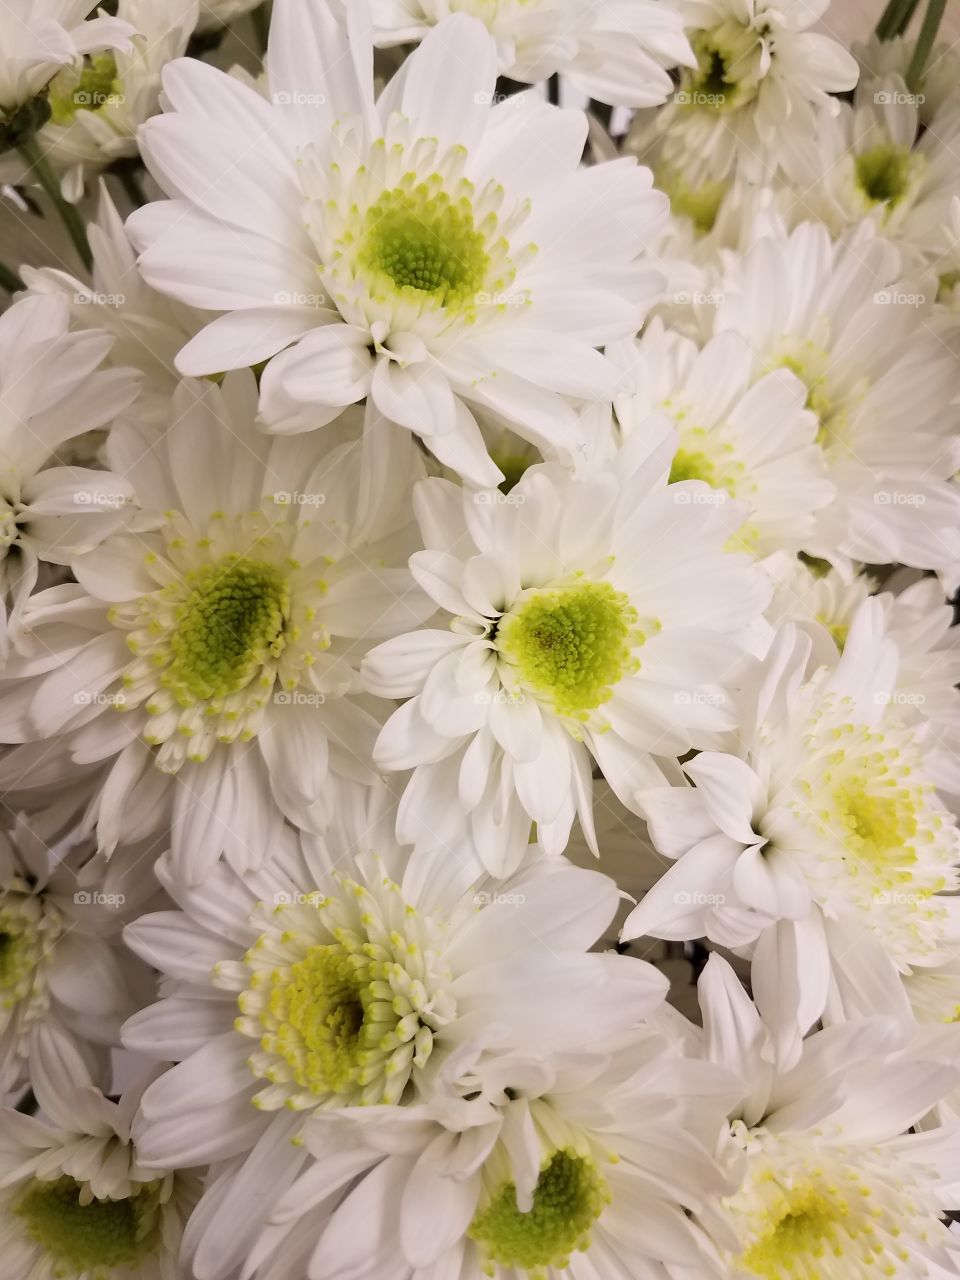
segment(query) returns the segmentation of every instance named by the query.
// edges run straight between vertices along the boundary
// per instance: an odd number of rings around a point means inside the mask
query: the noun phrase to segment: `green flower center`
[[[809,1184],[792,1193],[780,1206],[781,1215],[739,1260],[743,1269],[767,1280],[784,1280],[788,1277],[816,1274],[816,1259],[827,1254],[844,1254],[852,1224],[845,1221],[851,1217],[849,1205],[842,1199],[831,1199]],[[871,1233],[868,1228],[865,1248]]]
[[[710,32],[701,32],[691,42],[698,61],[697,69],[685,71],[681,81],[681,101],[690,108],[722,113],[737,109],[752,97],[755,91],[750,78],[754,68],[758,43],[754,33],[732,21]]]
[[[690,185],[680,174],[670,167],[664,165],[657,168],[656,175],[656,184],[670,198],[672,213],[689,218],[698,234],[706,235],[713,229],[720,208],[728,189],[728,183],[724,181],[706,181],[695,187]]]
[[[403,186],[384,192],[367,212],[358,263],[392,289],[421,302],[427,297],[442,308],[459,308],[471,305],[484,285],[490,264],[483,232],[475,227],[471,202],[465,195],[455,200],[440,186],[442,180],[437,176],[412,187]]]
[[[52,931],[45,931],[40,904],[33,896],[16,893],[8,893],[0,896],[0,1009],[10,1009],[33,993],[37,982],[37,971],[43,964],[55,935]]]
[[[515,1183],[506,1184],[474,1219],[468,1232],[492,1263],[527,1271],[535,1276],[544,1275],[547,1267],[566,1268],[572,1253],[589,1249],[591,1228],[610,1201],[609,1189],[593,1161],[570,1150],[558,1150],[542,1168],[535,1190],[532,1208],[526,1214],[518,1209]]]
[[[125,1200],[97,1200],[84,1193],[84,1184],[65,1176],[53,1182],[33,1181],[15,1209],[30,1236],[58,1265],[57,1275],[81,1275],[92,1280],[107,1276],[110,1269],[138,1264],[160,1245],[159,1192],[163,1182],[147,1184]]]
[[[638,665],[631,651],[644,640],[636,628],[638,617],[627,596],[604,581],[534,591],[516,611],[502,618],[495,638],[503,659],[514,667],[521,684],[550,701],[557,713],[581,719],[612,697],[613,686]]]
[[[908,147],[891,144],[881,144],[857,156],[855,166],[857,183],[868,199],[874,204],[887,203],[894,205],[905,195],[909,187],[911,175],[911,152]]]
[[[75,80],[71,73],[62,74],[54,80],[50,94],[51,119],[55,124],[66,126],[72,123],[78,111],[82,110],[95,112],[105,105],[109,98],[118,92],[116,59],[112,53],[104,52],[86,58],[79,80]]]
[[[169,643],[169,663],[160,680],[185,706],[201,700],[227,696],[245,687],[265,663],[280,655],[284,642],[284,626],[291,608],[285,579],[273,565],[232,555],[215,565],[205,567],[186,575],[187,590],[179,608]]]

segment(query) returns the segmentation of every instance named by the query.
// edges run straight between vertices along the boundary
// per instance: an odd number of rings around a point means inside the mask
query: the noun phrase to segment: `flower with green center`
[[[609,1190],[594,1161],[572,1150],[561,1149],[555,1151],[543,1165],[533,1195],[533,1205],[525,1212],[518,1207],[516,1186],[512,1183],[505,1184],[475,1216],[467,1234],[479,1245],[481,1255],[488,1263],[524,1271],[533,1280],[547,1276],[547,1267],[567,1268],[571,1253],[589,1250],[591,1229],[611,1199]]]
[[[49,1007],[47,975],[53,957],[54,947],[63,927],[60,914],[56,907],[30,892],[26,883],[15,879],[10,887],[0,895],[0,1033],[15,1019],[15,1040],[22,1041],[36,1022],[43,1018]]]
[[[886,142],[857,155],[855,161],[856,182],[869,203],[895,205],[907,195],[913,178],[914,163],[909,147]]]
[[[112,52],[105,52],[85,59],[79,78],[69,71],[63,72],[52,82],[50,92],[51,119],[54,124],[64,126],[70,125],[79,110],[94,112],[99,111],[118,91],[116,58]]]
[[[236,1029],[260,1043],[248,1062],[254,1076],[270,1083],[254,1096],[254,1105],[270,1110],[283,1106],[296,1110],[359,1104],[399,1103],[413,1072],[423,1068],[431,1056],[434,1033],[455,1015],[455,1005],[444,989],[451,977],[442,960],[443,928],[404,902],[399,886],[386,878],[372,888],[337,876],[338,895],[303,894],[296,903],[281,903],[265,916],[266,928],[244,959],[249,985],[239,997]]]
[[[613,686],[640,666],[633,650],[644,643],[637,612],[624,593],[616,590],[607,582],[574,582],[557,587],[523,592],[496,631],[496,648],[518,686],[549,703],[558,714],[583,721],[612,696]]]
[[[87,1185],[65,1175],[54,1181],[34,1180],[20,1198],[14,1211],[30,1237],[54,1264],[54,1275],[65,1277],[82,1276],[84,1280],[108,1280],[116,1274],[127,1274],[161,1247],[160,1205],[165,1186],[164,1179],[138,1186],[130,1196],[122,1199],[98,1199],[93,1197]]]
[[[705,236],[712,231],[722,204],[731,186],[727,180],[706,180],[696,185],[689,183],[682,174],[667,164],[659,164],[655,171],[656,186],[667,194],[671,202],[671,210],[674,215],[690,219],[698,235]]]

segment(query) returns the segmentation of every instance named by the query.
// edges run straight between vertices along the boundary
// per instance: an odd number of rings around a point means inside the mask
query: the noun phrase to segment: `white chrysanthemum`
[[[667,0],[637,0],[629,5],[610,5],[571,0],[438,0],[371,0],[376,41],[381,45],[404,44],[418,40],[452,12],[468,13],[483,21],[496,41],[499,73],[521,82],[538,83],[557,72],[587,96],[603,102],[631,107],[650,107],[664,102],[673,87],[668,71],[678,66],[695,67],[696,61],[684,33],[679,9]]]
[[[326,0],[277,0],[266,62],[269,97],[195,60],[177,60],[164,73],[167,114],[148,122],[141,135],[144,156],[160,184],[175,198],[137,211],[129,222],[146,282],[192,305],[223,312],[180,353],[177,366],[188,375],[204,375],[269,360],[260,384],[262,417],[277,431],[304,431],[330,421],[345,407],[367,396],[383,415],[422,436],[438,458],[476,484],[497,484],[502,476],[486,452],[470,403],[498,412],[528,439],[574,450],[577,416],[567,397],[595,400],[611,393],[613,372],[594,347],[634,331],[662,281],[639,257],[666,213],[666,203],[631,159],[581,170],[586,117],[525,99],[490,107],[496,74],[494,42],[479,22],[459,13],[431,31],[375,104],[364,2],[349,5],[350,39],[332,17]]]
[[[944,42],[934,45],[925,64],[914,96],[924,125],[929,125],[955,95],[960,74],[960,57],[954,43]],[[882,40],[874,34],[867,42],[853,44],[851,51],[858,60],[861,70],[860,85],[865,88],[871,81],[875,92],[883,92],[885,80],[892,76],[898,76],[905,80],[916,48],[916,41],[913,37],[897,36]]]
[[[756,354],[756,377],[781,366],[792,370],[808,385],[808,405],[820,418],[819,440],[838,496],[818,514],[815,535],[805,550],[841,565],[849,559],[876,564],[898,562],[924,569],[960,564],[960,491],[948,482],[960,466],[960,365],[951,336],[937,332],[928,320],[934,301],[900,277],[899,254],[867,221],[833,244],[824,226],[804,223],[788,236],[763,235],[730,273],[716,329],[741,333]],[[909,439],[904,433],[903,421],[910,421]]]
[[[900,716],[892,695],[896,685],[897,651],[884,632],[885,612],[882,602],[870,599],[858,611],[839,662],[805,678],[811,643],[791,626],[784,627],[756,678],[753,709],[740,728],[739,754],[704,753],[683,767],[696,786],[654,790],[639,797],[657,849],[678,861],[630,915],[624,936],[707,937],[726,946],[743,947],[752,958],[754,993],[765,1018],[776,1030],[786,1053],[820,1016],[842,1017],[845,1005],[865,987],[882,994],[886,1009],[899,1012],[906,1006],[901,977],[917,965],[936,964],[940,946],[952,935],[956,900],[943,892],[959,887],[960,837],[953,818],[937,796],[925,766],[922,727]]]
[[[110,49],[129,49],[129,39],[134,33],[133,26],[120,19],[99,14],[90,20],[88,16],[96,7],[96,0],[6,0],[3,45],[0,51],[0,123],[15,121],[17,110],[42,93],[61,69],[78,65],[84,56]]]
[[[8,1092],[27,1077],[27,1061],[40,1028],[53,1025],[71,1035],[106,1045],[116,1042],[121,1022],[137,1007],[134,978],[118,947],[119,930],[152,891],[149,880],[139,877],[148,892],[132,891],[128,876],[143,851],[125,851],[119,860],[123,871],[108,882],[90,874],[89,852],[79,847],[57,860],[22,815],[9,831],[0,831],[0,1095]]]
[[[434,609],[403,566],[410,549],[409,476],[395,473],[391,500],[361,526],[359,433],[346,423],[311,442],[271,440],[255,430],[256,388],[252,373],[237,373],[222,385],[185,383],[173,400],[171,425],[162,438],[129,422],[110,439],[109,454],[117,470],[129,475],[143,512],[137,531],[117,534],[72,564],[79,583],[39,593],[27,605],[22,654],[8,669],[3,701],[17,712],[6,717],[6,739],[24,741],[66,733],[73,759],[114,761],[91,816],[105,852],[116,846],[131,810],[139,821],[151,814],[156,831],[171,821],[179,874],[200,879],[222,849],[240,867],[265,858],[285,814],[301,826],[317,829],[327,820],[326,780],[332,774],[371,777],[370,756],[379,724],[359,686],[357,664],[370,643],[419,623]]]
[[[444,1277],[448,1280],[592,1280],[596,1277],[641,1276],[656,1280],[688,1274],[718,1280],[725,1275],[716,1249],[683,1209],[705,1209],[735,1185],[713,1159],[724,1111],[736,1095],[736,1086],[723,1072],[681,1057],[667,1039],[646,1028],[632,1028],[619,1054],[594,1045],[537,1061],[506,1055],[457,1088],[447,1087],[406,1115],[355,1109],[309,1120],[304,1136],[314,1161],[277,1205],[273,1222],[249,1257],[250,1274],[261,1280],[331,1280],[338,1276]],[[374,1219],[379,1223],[375,1240],[356,1224]]]
[[[9,1278],[30,1276],[30,1280],[180,1280],[178,1253],[185,1225],[200,1192],[200,1179],[191,1173],[156,1170],[143,1163],[130,1132],[147,1078],[130,1086],[116,1102],[107,1099],[94,1084],[86,1063],[75,1047],[53,1030],[40,1033],[32,1058],[32,1082],[44,1119],[6,1111],[0,1115],[0,1273]]]
[[[123,523],[132,494],[128,482],[110,472],[69,465],[69,441],[107,425],[135,399],[139,380],[132,369],[101,369],[114,341],[106,332],[69,333],[69,306],[59,298],[24,298],[0,316],[0,659],[7,653],[8,625],[13,626],[37,582],[40,560],[65,564]]]
[[[539,841],[551,852],[562,852],[576,814],[593,848],[591,778],[594,759],[622,801],[633,805],[637,788],[660,776],[652,757],[674,757],[714,741],[738,722],[730,696],[742,650],[740,637],[767,602],[764,574],[724,545],[742,520],[742,510],[701,483],[666,484],[676,439],[663,423],[628,440],[614,462],[579,480],[552,466],[531,467],[507,496],[495,491],[473,493],[441,480],[425,480],[414,495],[426,550],[411,557],[410,570],[444,615],[445,628],[410,633],[372,649],[361,670],[367,688],[381,695],[410,699],[385,725],[374,756],[384,769],[415,769],[400,807],[399,836],[405,842],[427,843],[466,826],[486,866],[497,875],[517,867],[536,822]]]
[[[143,1156],[163,1167],[227,1160],[208,1189],[189,1248],[196,1273],[209,1277],[228,1275],[245,1256],[274,1204],[303,1166],[308,1154],[296,1138],[312,1114],[358,1105],[406,1108],[428,1095],[439,1072],[459,1077],[464,1056],[472,1068],[478,1049],[516,1048],[539,1057],[566,1048],[573,1024],[580,1044],[602,1043],[633,1025],[662,1002],[666,983],[649,965],[614,954],[583,954],[606,929],[617,907],[617,886],[600,874],[546,861],[500,888],[476,878],[475,864],[454,847],[426,859],[401,855],[368,803],[340,796],[336,835],[297,851],[293,839],[276,847],[270,864],[243,882],[223,863],[201,889],[189,890],[173,879],[163,859],[157,870],[181,911],[144,917],[126,932],[129,945],[168,976],[162,1001],[136,1015],[124,1028],[124,1044],[152,1057],[182,1061],[146,1090],[137,1134]]]
[[[920,266],[928,265],[938,274],[944,274],[941,259],[949,247],[945,231],[952,199],[960,193],[960,176],[957,171],[956,154],[960,138],[960,109],[944,110],[928,128],[921,130],[918,101],[898,76],[861,86],[852,105],[842,104],[838,116],[822,121],[817,135],[809,139],[805,172],[799,177],[803,217],[821,219],[836,235],[863,219],[872,219],[884,236],[901,245]]]
[[[176,0],[159,7],[150,0],[119,0],[117,15],[135,33],[128,49],[108,50],[87,56],[81,63],[63,69],[49,85],[50,120],[38,134],[38,145],[63,176],[63,191],[68,200],[79,201],[83,195],[85,178],[118,160],[138,157],[136,136],[139,126],[159,109],[160,73],[167,61],[183,55],[197,21],[197,0]],[[24,170],[21,162],[19,174],[9,171],[15,159],[0,165],[0,173],[7,182],[21,181]]]
[[[856,61],[842,46],[824,33],[808,30],[827,10],[830,0],[680,0],[697,63],[695,70],[684,72],[672,101],[652,122],[649,136],[662,144],[664,159],[671,169],[693,183],[726,178],[734,170],[753,181],[768,181],[781,166],[790,165],[797,143],[814,128],[818,113],[837,110],[831,94],[853,89],[859,75]]]
[[[755,357],[745,341],[735,333],[718,334],[699,351],[695,343],[653,322],[640,338],[607,347],[607,354],[624,373],[614,407],[624,438],[642,430],[654,414],[667,414],[677,430],[678,449],[671,466],[670,481],[697,479],[743,504],[748,517],[731,538],[734,548],[762,557],[778,550],[799,551],[813,535],[816,511],[828,504],[834,491],[825,477],[824,458],[817,443],[818,421],[805,407],[807,389],[789,369],[777,370],[753,382]]]
[[[176,353],[200,326],[200,318],[190,309],[150,289],[142,279],[136,265],[136,257],[105,182],[101,178],[98,217],[86,227],[93,257],[91,281],[82,281],[58,267],[21,267],[21,275],[31,294],[57,294],[69,301],[73,329],[98,329],[113,335],[115,340],[107,358],[111,365],[135,367],[143,380],[134,412],[138,421],[152,420],[162,429],[169,413],[169,402],[180,380],[174,365]]]
[[[741,1081],[743,1097],[733,1112],[723,1153],[741,1185],[712,1219],[700,1214],[698,1219],[709,1232],[732,1227],[740,1241],[734,1250],[725,1250],[728,1276],[737,1280],[872,1280],[896,1276],[943,1280],[958,1274],[960,1259],[942,1214],[956,1207],[956,1126],[920,1133],[909,1130],[960,1081],[956,1035],[920,1036],[890,1020],[875,1018],[815,1034],[805,1041],[799,1062],[791,1068],[775,1064],[769,1034],[727,963],[713,955],[699,984],[704,1023],[703,1056]]]

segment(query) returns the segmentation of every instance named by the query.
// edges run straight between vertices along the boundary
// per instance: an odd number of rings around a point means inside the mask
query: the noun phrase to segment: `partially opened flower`
[[[175,880],[165,859],[157,870],[181,910],[144,917],[125,934],[132,948],[167,975],[162,1001],[136,1015],[124,1028],[125,1045],[155,1058],[183,1060],[146,1091],[137,1135],[144,1157],[164,1167],[220,1161],[200,1209],[190,1249],[195,1271],[209,1277],[228,1275],[244,1258],[270,1210],[308,1159],[299,1135],[310,1116],[346,1107],[405,1109],[430,1096],[439,1073],[458,1074],[482,1052],[514,1048],[537,1060],[568,1046],[572,1018],[585,1044],[604,1043],[661,1004],[667,983],[651,966],[614,954],[584,954],[608,925],[617,907],[617,886],[600,874],[546,861],[500,889],[480,878],[469,852],[452,848],[426,859],[401,854],[365,800],[352,830],[344,820],[356,804],[342,793],[330,839],[308,841],[301,853],[292,837],[274,848],[271,864],[244,881],[221,863],[204,886],[191,890]]]
[[[129,223],[147,283],[192,305],[221,313],[178,356],[180,371],[199,376],[268,361],[261,383],[261,413],[273,430],[312,430],[367,396],[385,416],[423,437],[434,455],[475,484],[497,484],[502,474],[488,456],[470,405],[499,413],[529,440],[575,450],[577,416],[568,398],[598,399],[610,394],[613,374],[595,347],[636,330],[662,279],[642,261],[642,250],[666,214],[666,202],[631,159],[581,169],[586,118],[523,98],[491,107],[496,77],[495,43],[479,21],[458,13],[431,31],[376,103],[373,96],[371,34],[363,2],[348,6],[349,39],[325,0],[277,0],[265,66],[269,97],[193,59],[174,62],[164,73],[167,113],[147,123],[141,135],[144,158],[171,199],[136,211]]]
[[[375,756],[385,769],[414,769],[401,804],[398,829],[402,840],[428,844],[465,828],[490,871],[504,875],[519,865],[536,822],[537,838],[551,853],[563,852],[575,814],[593,848],[591,781],[594,759],[623,803],[634,805],[636,791],[662,776],[653,758],[675,758],[695,746],[714,744],[738,721],[733,695],[746,632],[767,601],[767,581],[759,569],[724,545],[742,521],[743,510],[698,481],[667,485],[676,440],[662,422],[630,439],[613,461],[580,480],[549,464],[530,468],[509,494],[467,491],[433,478],[418,486],[415,500],[426,550],[411,557],[411,571],[444,614],[442,628],[403,635],[370,651],[362,675],[370,691],[410,700],[386,723]]]
[[[859,610],[838,663],[807,676],[809,641],[789,625],[781,631],[756,680],[752,711],[744,717],[737,754],[703,753],[683,767],[695,786],[656,790],[639,797],[656,847],[677,861],[630,915],[624,936],[708,937],[751,957],[755,997],[785,1060],[798,1050],[800,1036],[819,1018],[841,1019],[870,999],[883,1011],[910,1017],[902,977],[918,966],[937,965],[956,932],[956,899],[945,892],[959,885],[960,835],[925,769],[923,727],[899,715],[894,698],[897,649],[885,635],[881,601],[869,600]]]
[[[270,439],[255,430],[256,388],[252,373],[228,378],[221,389],[211,383],[185,383],[174,398],[169,429],[159,439],[154,428],[129,422],[109,442],[115,468],[129,476],[141,508],[137,530],[107,538],[100,549],[73,561],[77,582],[33,596],[22,648],[2,690],[6,698],[32,693],[4,725],[8,740],[28,741],[63,734],[77,762],[112,761],[97,802],[87,813],[107,854],[116,846],[130,818],[156,832],[173,824],[173,848],[180,874],[197,881],[223,850],[239,866],[251,866],[266,857],[285,814],[305,828],[320,829],[328,817],[328,775],[373,778],[369,758],[379,727],[373,700],[361,693],[357,666],[369,645],[423,620],[435,607],[416,587],[405,566],[408,550],[419,544],[409,532],[409,481],[395,472],[392,502],[362,521],[358,431],[348,422],[308,442]]]

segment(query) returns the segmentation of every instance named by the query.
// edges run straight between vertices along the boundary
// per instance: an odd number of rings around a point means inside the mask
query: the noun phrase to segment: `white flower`
[[[907,1007],[901,977],[918,965],[936,964],[940,949],[954,931],[955,900],[942,892],[959,886],[960,835],[953,819],[938,798],[925,768],[922,727],[901,717],[893,699],[898,653],[884,633],[883,603],[869,599],[856,615],[839,662],[805,679],[810,642],[789,625],[782,630],[756,678],[753,710],[741,724],[739,754],[703,753],[683,768],[696,787],[663,789],[639,797],[656,848],[678,860],[628,918],[624,936],[707,937],[726,946],[741,947],[751,957],[755,997],[785,1056],[799,1046],[799,1037],[821,1016],[836,1020],[867,991],[877,994],[885,1011],[900,1013]]]
[[[712,742],[738,722],[731,693],[746,631],[766,602],[766,579],[742,557],[725,550],[724,543],[742,521],[742,509],[701,483],[666,484],[676,438],[662,425],[629,439],[614,462],[581,481],[550,465],[530,468],[507,496],[495,491],[472,493],[435,478],[418,485],[415,500],[426,550],[411,557],[410,570],[444,614],[445,627],[403,635],[370,651],[362,670],[369,690],[410,700],[386,723],[374,755],[384,769],[415,769],[399,809],[400,840],[429,843],[465,826],[490,872],[503,875],[519,865],[535,822],[542,846],[554,853],[564,850],[575,814],[592,848],[591,779],[593,758],[623,802],[632,806],[637,788],[661,776],[652,757],[674,757]]]
[[[820,418],[819,440],[837,496],[817,517],[816,533],[804,549],[841,566],[853,560],[876,564],[897,562],[925,569],[960,564],[960,491],[948,482],[960,466],[960,364],[952,347],[929,323],[933,300],[928,290],[900,277],[899,253],[866,221],[833,244],[825,226],[806,222],[788,236],[763,235],[730,274],[716,323],[717,330],[739,332],[756,354],[756,376],[787,366],[808,385],[808,405]],[[905,443],[903,421],[910,421],[909,445]]]
[[[838,104],[829,95],[854,88],[859,74],[854,58],[828,35],[808,30],[827,10],[830,0],[681,0],[698,67],[684,73],[671,103],[654,119],[650,135],[662,143],[664,158],[671,168],[694,182],[723,178],[735,170],[755,183],[769,180],[780,167],[790,166],[796,147],[815,126],[818,113],[835,111]]]
[[[100,14],[92,19],[87,17],[96,6],[96,0],[6,0],[3,47],[0,51],[0,122],[5,117],[8,122],[15,116],[17,110],[42,93],[60,69],[78,65],[83,56],[109,49],[129,49],[129,37],[135,33],[133,27],[125,21]]]
[[[26,1077],[27,1061],[41,1029],[51,1025],[74,1037],[108,1045],[117,1041],[120,1024],[136,1006],[136,994],[129,963],[125,965],[118,942],[120,929],[150,893],[127,893],[127,874],[139,859],[140,850],[123,851],[123,871],[106,885],[85,866],[91,856],[80,845],[57,861],[27,819],[20,815],[10,830],[0,832],[0,1094],[9,1092]]]
[[[108,538],[98,550],[73,560],[78,583],[36,594],[24,622],[23,655],[8,670],[7,694],[28,695],[5,727],[20,742],[66,733],[74,760],[114,761],[89,820],[96,820],[101,848],[109,853],[131,821],[157,831],[173,820],[173,844],[180,875],[199,880],[222,849],[239,866],[254,865],[266,857],[284,816],[315,830],[327,820],[326,781],[330,773],[369,779],[371,749],[380,724],[360,689],[356,667],[369,644],[422,621],[434,608],[402,566],[415,542],[407,538],[409,481],[396,472],[390,501],[361,527],[358,432],[346,422],[310,442],[271,440],[255,430],[256,388],[252,373],[237,373],[222,385],[185,383],[173,400],[170,429],[161,437],[130,422],[112,435],[109,450],[114,466],[129,476],[143,512],[136,530]]]
[[[713,1159],[724,1110],[737,1093],[726,1073],[682,1057],[666,1038],[643,1026],[632,1030],[619,1054],[592,1044],[543,1060],[504,1055],[456,1088],[449,1086],[406,1113],[355,1109],[309,1120],[303,1136],[315,1160],[277,1205],[274,1220],[250,1256],[257,1280],[331,1280],[338,1276],[448,1277],[452,1280],[587,1280],[592,1277],[641,1276],[657,1280],[689,1274],[718,1279],[724,1275],[716,1249],[683,1209],[705,1210],[735,1185]],[[376,1238],[357,1230],[357,1223],[376,1219]]]
[[[836,234],[865,218],[873,220],[884,236],[902,246],[921,266],[927,264],[942,275],[942,256],[950,248],[945,229],[949,220],[951,200],[960,194],[955,152],[960,141],[960,109],[945,110],[922,133],[918,101],[898,75],[861,86],[852,106],[843,103],[836,117],[822,121],[818,134],[808,140],[806,170],[801,179],[804,216],[819,218]]]
[[[725,961],[713,955],[700,981],[705,1057],[742,1081],[743,1097],[733,1112],[724,1151],[730,1168],[738,1173],[742,1184],[712,1221],[701,1214],[697,1220],[710,1232],[732,1227],[739,1238],[738,1248],[726,1251],[728,1277],[774,1280],[871,1280],[880,1276],[928,1277],[937,1280],[957,1275],[960,1258],[942,1215],[956,1206],[956,1126],[920,1133],[909,1130],[960,1081],[956,1037],[917,1036],[888,1019],[871,1019],[815,1034],[804,1042],[800,1060],[791,1068],[772,1061],[770,1038],[755,1009]]]
[[[952,43],[942,42],[933,46],[917,87],[916,100],[920,110],[920,118],[924,125],[930,124],[955,95],[960,73],[960,57]],[[851,50],[861,66],[861,86],[865,87],[872,81],[873,92],[883,92],[883,82],[893,75],[906,79],[917,42],[912,37],[896,36],[882,41],[874,35],[866,42],[853,45]]]
[[[14,625],[37,582],[40,559],[65,564],[124,522],[131,491],[128,483],[110,472],[68,465],[67,443],[86,433],[106,426],[136,398],[139,380],[133,369],[101,369],[114,341],[106,332],[69,333],[69,305],[56,298],[23,298],[0,316],[0,639],[0,659],[7,653],[7,613]]]
[[[805,408],[807,390],[795,375],[783,368],[754,381],[754,353],[737,333],[722,333],[699,350],[693,341],[666,330],[658,320],[647,327],[642,337],[607,348],[607,354],[624,372],[615,406],[622,433],[629,438],[655,413],[667,414],[678,432],[679,447],[671,465],[670,480],[699,479],[744,504],[748,517],[732,537],[734,547],[761,557],[777,550],[800,550],[813,533],[816,511],[828,504],[834,491],[826,479],[824,459],[817,442],[817,417]]]
[[[673,86],[667,71],[676,66],[696,66],[677,8],[663,0],[637,0],[628,6],[569,0],[455,0],[372,0],[371,6],[377,43],[385,46],[418,40],[453,11],[470,14],[483,21],[497,42],[498,72],[520,82],[538,83],[558,72],[587,97],[631,107],[648,107],[665,101]]]
[[[147,1077],[130,1086],[116,1102],[107,1099],[94,1084],[86,1062],[73,1044],[52,1030],[39,1034],[32,1064],[32,1081],[44,1119],[7,1112],[0,1113],[0,1270],[5,1277],[29,1277],[33,1280],[179,1280],[178,1252],[185,1224],[199,1194],[200,1179],[188,1172],[159,1171],[143,1164],[130,1131]]]
[[[531,100],[490,106],[496,75],[494,42],[479,22],[460,14],[431,31],[375,104],[364,3],[349,5],[350,39],[332,17],[325,0],[277,0],[266,64],[269,98],[194,59],[170,63],[163,78],[168,113],[147,123],[140,135],[145,159],[171,199],[139,209],[128,222],[147,283],[196,307],[224,312],[182,350],[177,365],[187,375],[202,375],[270,360],[261,381],[261,415],[276,431],[302,431],[321,426],[366,396],[384,416],[422,436],[436,456],[475,484],[496,484],[503,477],[485,450],[470,404],[497,412],[528,440],[575,449],[577,416],[567,397],[595,400],[611,393],[613,372],[594,347],[636,330],[661,281],[639,256],[665,215],[666,201],[651,190],[650,175],[627,160],[580,170],[587,120]]]
[[[428,859],[401,856],[378,817],[376,796],[359,804],[341,795],[336,834],[297,850],[292,839],[275,847],[272,863],[244,882],[222,863],[203,887],[192,891],[173,879],[165,859],[157,865],[161,879],[182,910],[144,917],[126,932],[130,947],[167,975],[162,1001],[136,1015],[124,1028],[125,1045],[155,1058],[181,1060],[145,1092],[137,1134],[143,1156],[162,1167],[227,1160],[209,1186],[191,1242],[191,1263],[199,1275],[224,1276],[244,1259],[264,1220],[307,1159],[298,1136],[310,1115],[349,1106],[404,1110],[429,1095],[439,1072],[459,1078],[463,1060],[472,1067],[479,1051],[516,1048],[537,1059],[568,1047],[572,1024],[579,1042],[603,1045],[662,1003],[666,982],[649,965],[614,954],[583,954],[608,925],[617,907],[617,886],[600,874],[546,861],[506,885],[478,881],[472,860],[454,847]],[[356,824],[347,831],[343,815],[355,811]]]
[[[38,144],[63,176],[63,191],[68,200],[79,201],[83,194],[85,177],[120,159],[138,158],[136,136],[139,126],[159,109],[160,73],[165,63],[183,54],[197,22],[197,0],[175,0],[160,7],[148,0],[119,0],[118,18],[136,32],[127,50],[105,51],[86,58],[82,65],[68,67],[56,76],[48,89],[52,117],[38,135]]]

